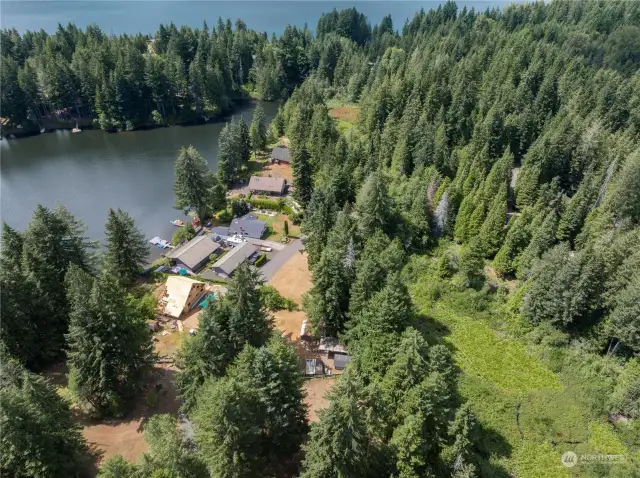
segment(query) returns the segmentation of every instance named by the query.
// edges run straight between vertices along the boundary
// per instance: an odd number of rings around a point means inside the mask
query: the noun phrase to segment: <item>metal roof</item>
[[[271,158],[281,161],[287,162],[291,162],[291,158],[289,149],[283,146],[278,146],[272,149]]]
[[[334,368],[337,370],[342,370],[350,363],[351,359],[352,358],[348,355],[336,354],[334,357]]]
[[[230,251],[218,260],[213,266],[213,268],[222,270],[226,275],[231,275],[240,264],[246,260],[252,255],[257,252],[257,248],[253,245],[247,242],[242,243],[237,245]]]
[[[210,256],[214,252],[220,248],[220,245],[214,241],[211,237],[204,235],[197,236],[183,245],[169,252],[166,257],[173,259],[179,260],[184,264],[191,269],[195,267],[201,262]]]
[[[283,192],[285,185],[285,179],[283,178],[251,176],[249,184],[249,190],[254,191],[264,191],[276,193],[280,194]]]

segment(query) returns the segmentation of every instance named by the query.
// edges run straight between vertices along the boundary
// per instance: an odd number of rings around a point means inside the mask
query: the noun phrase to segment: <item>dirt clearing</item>
[[[329,406],[329,400],[326,399],[325,395],[335,384],[335,378],[319,378],[317,379],[311,379],[305,382],[304,387],[307,394],[305,401],[309,408],[308,417],[310,422],[319,422],[318,411]]]
[[[299,304],[301,304],[303,294],[309,291],[311,287],[311,274],[308,267],[307,258],[307,253],[296,254],[284,264],[284,265],[273,277],[269,283],[279,291],[281,295],[292,299]]]
[[[334,118],[343,120],[349,122],[355,122],[358,118],[360,112],[360,108],[356,107],[342,106],[343,107],[333,108],[329,109],[329,115]]]
[[[258,176],[266,177],[283,178],[287,181],[287,184],[292,184],[293,180],[293,174],[291,166],[287,164],[281,164],[269,163],[267,162],[257,173]]]

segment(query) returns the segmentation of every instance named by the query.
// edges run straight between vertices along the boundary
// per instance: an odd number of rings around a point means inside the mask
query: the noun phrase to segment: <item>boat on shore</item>
[[[177,227],[182,227],[184,226],[184,222],[178,219],[177,219],[170,221],[170,223]]]

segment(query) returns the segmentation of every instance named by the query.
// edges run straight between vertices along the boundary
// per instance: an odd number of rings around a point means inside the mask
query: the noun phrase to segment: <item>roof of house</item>
[[[266,177],[252,176],[249,183],[249,190],[253,191],[255,190],[260,191],[264,191],[278,193],[282,193],[284,189],[285,185],[285,178]]]
[[[232,274],[238,266],[257,251],[257,248],[253,245],[247,242],[244,242],[237,245],[230,251],[222,257],[213,265],[214,269],[220,269],[228,275]]]
[[[241,235],[256,239],[260,239],[263,235],[267,226],[266,222],[258,220],[256,215],[251,213],[239,218],[234,219],[229,226],[219,226],[211,228],[211,235],[214,237],[218,237],[222,240],[235,235]]]
[[[214,252],[220,248],[220,245],[209,236],[202,235],[195,237],[183,245],[169,252],[166,257],[173,259],[179,260],[184,264],[191,269],[195,267],[201,262],[210,256]]]
[[[336,354],[334,358],[334,367],[338,370],[343,370],[346,366],[346,365],[350,363],[351,359],[350,355]]]
[[[248,214],[239,218],[233,219],[229,227],[229,235],[238,234],[252,238],[260,239],[264,233],[267,225],[266,222],[258,220],[254,214]]]
[[[196,284],[200,284],[204,285],[204,283],[180,276],[169,276],[166,282],[167,303],[164,310],[164,313],[172,317],[179,318],[183,311],[190,295],[192,287]]]
[[[274,159],[281,161],[287,162],[291,162],[291,158],[289,149],[283,146],[277,146],[272,150],[271,157]]]
[[[344,346],[339,344],[338,338],[329,337],[321,338],[318,350],[328,352],[346,353]]]

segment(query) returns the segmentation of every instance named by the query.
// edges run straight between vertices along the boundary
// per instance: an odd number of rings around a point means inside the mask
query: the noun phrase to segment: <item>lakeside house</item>
[[[277,146],[272,149],[271,155],[271,162],[278,164],[282,163],[291,164],[291,157],[289,149],[284,146]]]
[[[248,188],[252,194],[275,195],[281,195],[284,193],[286,182],[284,178],[251,176]]]
[[[164,314],[177,319],[199,304],[200,300],[205,294],[205,283],[181,276],[169,276],[166,282],[164,294],[160,301],[165,303]]]
[[[186,243],[170,251],[166,256],[177,265],[194,272],[201,270],[209,261],[210,255],[220,250],[221,246],[209,236],[205,235],[201,235],[195,237]]]
[[[250,213],[246,215],[232,220],[231,224],[227,227],[219,226],[211,228],[211,232],[214,237],[220,236],[221,239],[231,237],[235,235],[257,239],[262,238],[267,228],[266,222],[258,220],[257,215]]]
[[[227,278],[231,277],[235,271],[244,261],[252,259],[257,253],[257,247],[247,242],[243,242],[238,244],[230,251],[221,258],[212,266],[215,273],[222,277]]]

